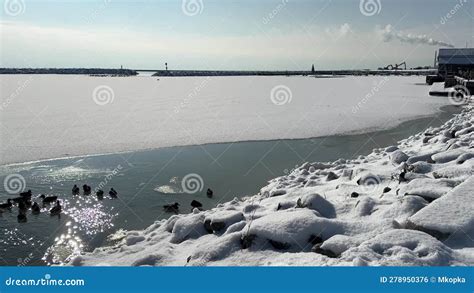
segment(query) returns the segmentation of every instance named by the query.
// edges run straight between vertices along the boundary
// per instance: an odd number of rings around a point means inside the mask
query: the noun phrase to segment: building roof
[[[452,65],[474,65],[474,48],[440,48],[438,56],[438,64],[441,65],[451,64]]]

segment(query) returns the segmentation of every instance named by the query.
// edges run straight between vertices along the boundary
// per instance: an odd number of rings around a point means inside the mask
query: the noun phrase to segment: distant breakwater
[[[172,77],[195,76],[312,76],[312,75],[321,77],[326,76],[336,76],[359,75],[425,75],[436,74],[436,70],[330,70],[308,71],[217,71],[207,70],[203,71],[197,70],[159,70],[155,71],[151,70],[137,70],[140,71],[156,72],[152,76]]]
[[[111,69],[89,68],[0,68],[0,74],[70,74],[93,75],[102,75],[125,76],[134,76],[138,74],[138,72],[134,70],[126,69]]]

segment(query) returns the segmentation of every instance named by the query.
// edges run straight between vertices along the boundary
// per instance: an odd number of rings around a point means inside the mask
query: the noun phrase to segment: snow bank
[[[441,198],[409,218],[409,224],[412,228],[426,232],[438,238],[445,239],[455,232],[462,232],[467,237],[474,239],[474,175]]]
[[[110,247],[102,247],[73,259],[70,265],[316,265],[474,265],[474,158],[470,155],[474,146],[474,118],[472,106],[466,106],[462,112],[441,126],[412,136],[391,147],[375,149],[371,154],[351,160],[340,159],[334,162],[306,163],[292,170],[289,174],[272,180],[254,196],[230,201],[210,210],[175,216],[158,222],[143,231],[129,231],[120,243]]]
[[[293,77],[159,77],[99,77],[56,75],[2,75],[0,82],[0,102],[2,109],[0,135],[0,164],[78,155],[98,154],[182,145],[287,138],[308,138],[371,129],[392,127],[402,121],[433,114],[443,105],[449,104],[447,99],[429,97],[427,86],[418,85],[425,82],[423,76],[380,76],[333,78]],[[292,93],[282,106],[274,104],[271,98],[272,89],[282,85],[288,87]]]

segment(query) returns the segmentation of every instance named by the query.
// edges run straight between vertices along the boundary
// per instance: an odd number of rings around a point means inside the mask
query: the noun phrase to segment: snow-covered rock
[[[400,150],[396,150],[398,151],[394,151],[390,156],[391,162],[397,165],[398,165],[406,161],[409,157],[407,154]]]
[[[157,222],[143,231],[129,231],[118,245],[103,247],[74,258],[70,265],[286,265],[431,265],[474,265],[474,197],[474,158],[471,154],[474,147],[474,119],[472,106],[466,106],[464,110],[443,125],[410,137],[389,148],[375,150],[371,154],[350,160],[308,163],[294,169],[290,174],[273,179],[254,196],[221,204],[208,211],[177,215]],[[449,237],[442,242],[436,238]]]
[[[421,210],[408,219],[408,227],[426,232],[440,239],[444,239],[457,232],[464,233],[466,238],[474,239],[474,176],[471,176],[470,178],[452,190],[447,194]]]

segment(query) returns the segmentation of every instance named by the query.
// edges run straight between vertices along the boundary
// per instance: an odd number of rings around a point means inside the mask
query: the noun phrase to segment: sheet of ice
[[[440,106],[449,103],[446,98],[428,96],[430,86],[424,85],[424,76],[405,77],[391,76],[328,78],[300,77],[185,77],[178,78],[132,77],[99,77],[56,75],[0,75],[0,164],[76,155],[95,154],[182,145],[284,138],[304,138],[391,127],[405,120],[433,114]]]
[[[369,155],[350,160],[341,159],[334,162],[322,162],[306,163],[294,169],[287,175],[271,180],[257,195],[224,203],[210,210],[177,215],[167,220],[158,221],[143,231],[129,231],[121,243],[114,246],[100,248],[77,257],[71,261],[71,265],[296,265],[424,265],[474,265],[474,229],[473,214],[474,158],[469,156],[459,160],[465,154],[469,154],[474,146],[474,112],[472,106],[466,106],[465,110],[438,128],[432,128],[401,141],[396,146],[376,149]],[[410,157],[439,154],[444,163],[417,161],[410,165],[405,162],[393,163],[391,155],[398,148]],[[226,224],[227,230],[223,229],[218,233],[212,229],[206,229],[206,219]],[[447,240],[438,240],[434,231],[450,234]],[[398,175],[402,170],[406,171],[405,180],[399,182]],[[445,152],[456,148],[456,156]],[[454,136],[446,137],[445,133],[451,133],[457,129]]]

